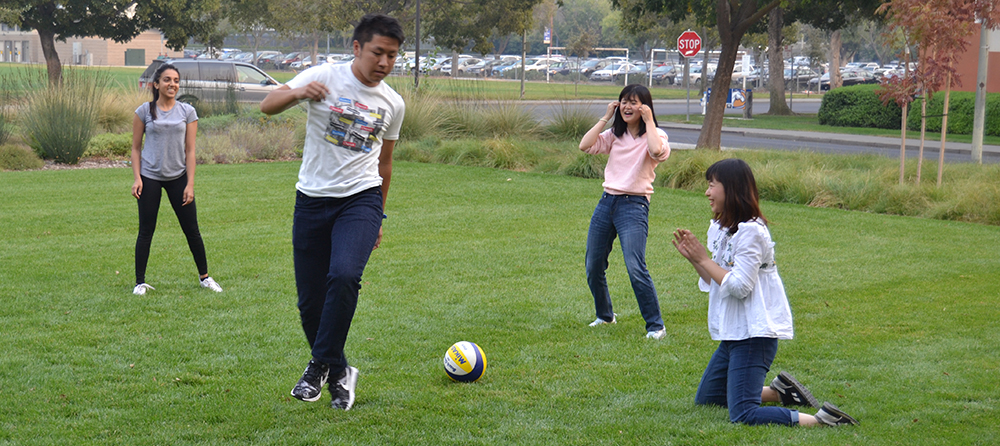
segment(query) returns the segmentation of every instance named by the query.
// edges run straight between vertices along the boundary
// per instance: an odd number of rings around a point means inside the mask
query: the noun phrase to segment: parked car
[[[633,66],[632,64],[625,62],[620,63],[614,63],[602,69],[593,72],[588,78],[592,81],[614,81],[620,76],[624,76]]]
[[[468,58],[459,58],[457,66],[457,73],[463,74],[467,72],[470,66],[475,65],[483,60],[478,58],[466,57]],[[451,60],[444,62],[441,68],[442,71],[445,75],[450,76],[452,71],[452,67]]]
[[[785,67],[783,75],[786,85],[786,89],[792,90],[794,86],[796,89],[808,86],[808,81],[814,77],[818,77],[818,74],[814,71],[804,66],[801,66],[793,68]]]
[[[278,63],[278,69],[288,69],[293,62],[300,61],[305,57],[309,55],[309,52],[293,52],[285,55],[285,58]]]
[[[519,59],[515,56],[500,56],[499,58],[484,60],[479,64],[469,67],[468,72],[473,75],[478,76],[491,76],[495,67],[506,64]]]
[[[878,83],[878,78],[873,74],[864,69],[856,69],[844,69],[841,73],[842,86],[847,86],[870,83]],[[808,80],[808,86],[810,90],[816,90],[817,83],[819,86],[819,91],[825,91],[830,90],[830,77],[828,72],[821,76]]]
[[[267,51],[259,51],[257,54],[255,62],[254,60],[254,65],[261,67],[262,65],[262,59],[268,58],[272,58],[281,55],[281,52],[276,51],[265,50]]]
[[[696,67],[691,67],[689,71],[689,84],[695,86],[700,86],[702,82],[706,80],[702,77],[712,78],[715,74],[716,66],[710,64],[706,65],[700,65]],[[707,71],[707,76],[703,76],[703,71]]]
[[[176,66],[180,76],[180,87],[177,93],[177,100],[189,103],[195,103],[199,101],[224,101],[231,90],[235,91],[237,100],[243,102],[260,102],[271,91],[282,85],[267,74],[251,64],[229,60],[167,59],[157,59],[152,62],[140,76],[139,81],[140,88],[149,88],[155,71],[166,62]]]
[[[493,67],[493,75],[498,76],[503,76],[507,72],[514,70],[519,69],[521,65],[521,61],[519,57],[518,59],[511,60],[505,63]]]
[[[548,70],[550,75],[554,75],[558,74],[563,75],[568,75],[578,70],[579,68],[579,63],[574,60],[563,60],[550,65]]]
[[[667,85],[673,85],[678,74],[678,70],[675,66],[669,65],[662,65],[653,69],[652,76],[652,81],[658,85],[666,84]]]
[[[613,62],[607,60],[601,59],[591,59],[582,63],[579,71],[581,75],[589,77],[589,75],[596,71],[604,68]]]

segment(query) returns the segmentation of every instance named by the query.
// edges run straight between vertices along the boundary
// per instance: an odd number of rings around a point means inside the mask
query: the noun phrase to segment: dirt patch
[[[84,159],[81,159],[80,162],[74,165],[58,163],[50,160],[45,161],[45,166],[38,170],[58,170],[81,169],[106,168],[117,168],[130,167],[129,161],[125,160],[115,160],[99,158],[88,158]]]

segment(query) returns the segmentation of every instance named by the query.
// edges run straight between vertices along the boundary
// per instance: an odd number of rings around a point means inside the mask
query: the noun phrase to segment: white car
[[[633,68],[632,64],[625,62],[621,63],[615,63],[596,71],[589,76],[590,81],[613,81],[619,77],[623,76]]]
[[[524,68],[526,72],[531,71],[540,71],[547,70],[551,66],[563,60],[564,59],[540,57],[542,58],[529,59],[526,64],[525,68]]]

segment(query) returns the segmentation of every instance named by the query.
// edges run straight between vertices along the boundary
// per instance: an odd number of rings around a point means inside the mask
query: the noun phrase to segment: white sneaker
[[[616,324],[616,318],[617,314],[613,314],[613,317],[611,321],[607,321],[600,318],[597,318],[596,320],[589,324],[590,327],[594,327],[605,324]]]
[[[201,287],[208,288],[213,291],[218,292],[222,292],[223,290],[220,285],[219,285],[210,277],[205,278],[200,280]]]
[[[135,295],[143,295],[146,293],[147,289],[150,290],[155,290],[155,288],[145,283],[141,283],[136,285],[133,291],[134,296]]]
[[[336,381],[331,381],[329,385],[329,389],[332,396],[331,407],[335,409],[341,409],[346,411],[351,409],[355,400],[355,391],[359,373],[357,368],[348,366]]]
[[[664,327],[659,330],[655,331],[649,331],[646,336],[646,338],[648,338],[658,340],[662,339],[666,336],[666,332]]]

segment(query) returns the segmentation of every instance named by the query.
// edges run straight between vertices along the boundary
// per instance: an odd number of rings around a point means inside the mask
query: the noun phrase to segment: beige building
[[[166,40],[158,30],[147,30],[127,43],[117,43],[112,40],[90,37],[79,38],[73,37],[67,38],[65,42],[55,41],[55,48],[63,65],[112,66],[148,66],[151,61],[162,55],[175,58],[184,57],[181,51],[173,51],[166,47]],[[31,63],[45,63],[38,35],[36,31],[22,31],[16,27],[0,24],[0,62]]]

